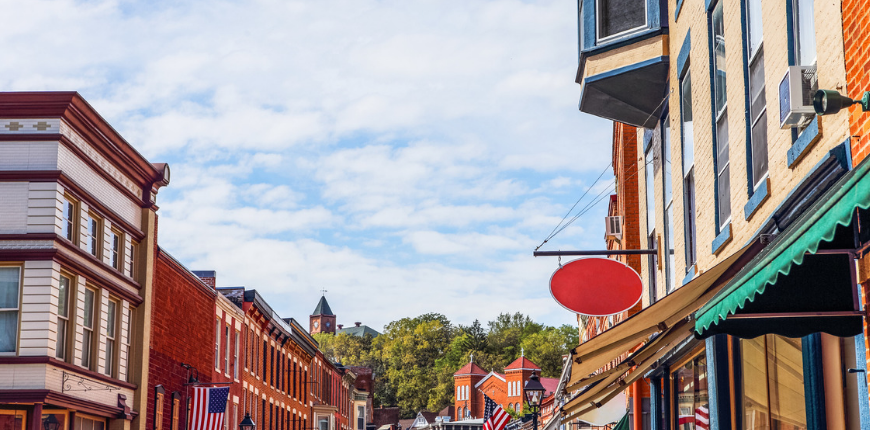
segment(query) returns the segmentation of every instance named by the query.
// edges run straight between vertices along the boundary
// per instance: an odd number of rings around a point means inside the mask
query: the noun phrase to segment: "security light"
[[[834,114],[838,112],[842,109],[850,106],[854,104],[860,104],[864,112],[870,111],[870,91],[864,93],[860,100],[854,100],[848,97],[842,95],[838,92],[834,90],[818,90],[813,97],[813,105],[815,112],[819,115],[825,115]]]

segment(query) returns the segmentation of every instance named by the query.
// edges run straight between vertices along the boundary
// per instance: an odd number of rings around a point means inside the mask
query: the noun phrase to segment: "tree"
[[[541,367],[541,376],[548,377],[559,377],[563,366],[562,356],[571,348],[577,345],[579,341],[578,333],[576,329],[567,325],[563,325],[559,328],[547,327],[540,331],[527,336],[522,342],[521,346],[525,351],[525,355],[536,364]]]
[[[543,325],[535,323],[527,316],[518,312],[513,314],[505,313],[500,314],[495,320],[488,323],[489,327],[489,331],[487,337],[488,351],[497,357],[497,362],[492,364],[495,369],[502,370],[508,364],[520,356],[521,352],[521,343],[527,336],[539,332],[543,329]]]

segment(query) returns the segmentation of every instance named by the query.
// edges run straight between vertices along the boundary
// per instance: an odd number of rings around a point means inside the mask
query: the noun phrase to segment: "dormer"
[[[581,85],[579,110],[596,116],[640,127],[654,128],[664,107],[663,101],[666,96],[669,58],[668,50],[667,2],[663,0],[578,0],[579,26],[578,30],[580,53],[576,82]]]

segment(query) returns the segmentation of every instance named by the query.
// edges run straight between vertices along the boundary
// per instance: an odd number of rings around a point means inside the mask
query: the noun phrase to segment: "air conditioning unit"
[[[807,125],[812,119],[815,113],[813,107],[813,96],[818,87],[816,65],[811,66],[789,66],[788,70],[779,87],[780,117],[781,129],[800,127]]]
[[[605,216],[606,224],[606,238],[614,238],[621,241],[622,235],[622,218],[624,217],[618,216]]]

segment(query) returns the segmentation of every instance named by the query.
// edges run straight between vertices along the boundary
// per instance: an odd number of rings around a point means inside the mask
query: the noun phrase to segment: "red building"
[[[214,376],[210,369],[214,366],[215,354],[212,340],[215,336],[214,312],[216,292],[163,250],[158,248],[156,254],[155,271],[152,295],[151,319],[152,323],[149,349],[146,426],[150,430],[178,430],[187,428],[184,406],[190,393],[188,383],[193,377],[201,382],[210,382]]]
[[[540,374],[541,368],[525,357],[521,356],[506,367],[504,375],[495,371],[487,373],[475,363],[470,362],[454,373],[455,389],[455,404],[457,420],[467,417],[482,418],[484,411],[484,394],[504,408],[522,412],[524,400],[524,385],[534,371]],[[552,395],[558,385],[558,378],[547,378],[541,377],[540,381],[546,390],[544,394],[545,398]]]

